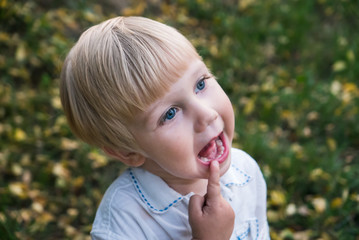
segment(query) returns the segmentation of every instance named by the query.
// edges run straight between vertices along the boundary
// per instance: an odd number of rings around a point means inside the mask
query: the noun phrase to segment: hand
[[[219,163],[216,161],[211,161],[207,189],[207,193],[204,197],[197,195],[193,195],[190,200],[189,205],[189,222],[191,226],[193,239],[198,240],[225,240],[229,239],[233,231],[235,215],[233,210],[229,203],[223,198],[220,192],[220,185],[219,181],[220,177],[219,170]]]

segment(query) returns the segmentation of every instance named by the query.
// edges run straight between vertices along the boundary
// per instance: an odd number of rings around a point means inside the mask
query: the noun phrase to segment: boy
[[[113,182],[105,194],[98,209],[91,234],[94,239],[269,239],[266,215],[266,186],[262,175],[256,162],[241,150],[231,148],[234,130],[234,115],[230,101],[188,40],[173,28],[152,20],[140,17],[118,17],[104,22],[91,28],[84,33],[68,55],[64,64],[60,89],[63,107],[71,129],[79,138],[90,144],[100,147],[104,152],[130,166],[119,178]]]

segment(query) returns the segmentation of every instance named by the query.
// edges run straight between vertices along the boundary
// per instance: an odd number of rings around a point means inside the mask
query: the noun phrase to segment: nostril
[[[204,131],[206,128],[208,126],[218,118],[218,113],[212,109],[209,110],[211,111],[203,111],[201,115],[201,113],[198,113],[198,117],[195,126],[196,131],[199,132]]]

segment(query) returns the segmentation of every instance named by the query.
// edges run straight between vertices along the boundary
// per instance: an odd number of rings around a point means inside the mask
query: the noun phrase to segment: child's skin
[[[153,103],[143,112],[139,114],[128,127],[143,152],[114,150],[104,148],[105,152],[130,166],[140,166],[144,169],[160,177],[172,188],[183,195],[193,192],[200,195],[206,194],[209,171],[209,161],[218,160],[220,176],[224,174],[230,166],[231,161],[230,152],[234,131],[234,115],[231,102],[216,80],[211,74],[201,59],[188,59],[189,64],[183,75],[174,83],[165,95]],[[205,161],[201,158],[201,152],[207,144],[215,140],[220,140],[224,150],[220,156],[219,150]]]
[[[193,192],[197,194],[191,198],[189,209],[190,222],[193,232],[193,239],[217,240],[229,239],[232,233],[234,224],[234,214],[232,208],[223,198],[220,193],[219,178],[226,172],[230,165],[230,148],[232,143],[234,128],[234,116],[232,106],[227,96],[204,64],[200,59],[193,59],[183,75],[171,88],[166,94],[157,101],[150,105],[144,113],[139,114],[129,127],[139,145],[145,153],[118,151],[105,148],[105,152],[130,166],[139,166],[160,177],[172,188],[183,195]],[[202,161],[198,155],[201,150],[214,138],[220,138],[223,144],[224,150],[222,155],[216,154],[215,158],[208,162]]]
[[[220,193],[220,186],[219,181],[220,177],[219,170],[219,165],[217,161],[213,161],[210,165],[210,172],[207,189],[207,194],[203,197],[199,195],[192,195],[189,205],[189,221],[192,228],[192,235],[194,240],[220,240],[229,239],[232,233],[235,216],[232,208],[226,200],[222,196]]]
[[[83,34],[66,59],[61,77],[61,99],[67,118],[74,133],[86,142],[103,149],[105,153],[149,177],[149,183],[163,187],[163,181],[169,186],[164,186],[163,196],[171,197],[172,189],[183,199],[175,207],[176,200],[164,208],[156,208],[156,213],[141,205],[148,200],[134,194],[137,189],[127,184],[132,170],[123,174],[111,185],[99,207],[91,234],[94,239],[109,239],[115,236],[127,236],[124,238],[154,238],[158,235],[190,238],[192,228],[192,238],[199,240],[225,240],[237,235],[237,227],[248,226],[248,231],[239,236],[249,234],[263,239],[267,237],[267,227],[265,215],[265,183],[258,167],[253,160],[242,151],[231,147],[234,133],[234,113],[230,100],[188,40],[172,28],[151,20],[138,17],[118,17],[93,27]],[[243,191],[235,185],[240,174],[231,167],[232,163],[242,165],[242,157],[244,168],[256,176],[246,189],[250,195],[246,204],[238,204]],[[231,203],[236,212],[250,217],[236,218],[236,233],[233,233],[235,215],[231,206],[225,199],[228,193],[234,193],[237,197]],[[222,184],[229,180],[235,188],[223,186],[221,195],[220,177],[224,175],[229,168],[231,173],[222,177]],[[137,213],[147,211],[149,219],[139,218]],[[175,211],[169,211],[162,217],[157,211],[167,210],[173,206]],[[108,209],[114,213],[111,218],[107,218]],[[169,220],[162,223],[156,222],[157,218]],[[148,191],[153,194],[156,189],[150,186]],[[137,226],[129,229],[128,221]],[[154,202],[161,204],[161,199],[154,198]],[[103,224],[114,227],[103,229]],[[113,204],[109,199],[118,199]],[[132,204],[123,205],[127,201]]]

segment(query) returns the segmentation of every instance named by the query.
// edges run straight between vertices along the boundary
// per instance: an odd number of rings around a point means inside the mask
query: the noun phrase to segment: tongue
[[[200,157],[204,157],[210,159],[214,159],[216,157],[217,153],[217,147],[215,141],[216,140],[213,140],[205,146],[201,151],[199,154]]]

